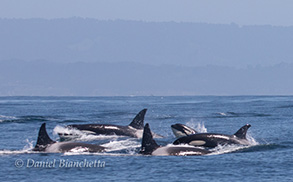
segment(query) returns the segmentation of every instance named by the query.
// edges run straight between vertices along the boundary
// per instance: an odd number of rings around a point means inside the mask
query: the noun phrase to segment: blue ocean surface
[[[293,96],[196,96],[162,97],[155,96],[139,97],[0,97],[0,181],[169,181],[289,181],[293,181]],[[229,134],[233,134],[241,127],[246,124],[251,124],[247,137],[250,142],[250,146],[229,145],[216,147],[210,155],[198,156],[144,156],[139,154],[141,143],[141,138],[134,138],[117,136],[89,135],[81,136],[78,140],[82,142],[101,145],[108,148],[106,152],[98,153],[86,153],[79,151],[75,151],[63,153],[48,153],[32,151],[37,139],[38,132],[42,123],[47,123],[47,130],[50,137],[55,140],[59,140],[58,132],[65,129],[64,126],[71,124],[87,124],[91,123],[102,124],[128,125],[136,114],[144,108],[148,109],[145,118],[145,123],[149,123],[152,131],[165,137],[155,139],[159,145],[170,145],[175,139],[170,127],[172,124],[179,123],[185,124],[201,132],[209,132]]]

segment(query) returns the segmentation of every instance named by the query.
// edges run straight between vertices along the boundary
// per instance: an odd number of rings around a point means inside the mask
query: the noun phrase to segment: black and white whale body
[[[147,155],[155,155],[159,156],[170,155],[205,155],[211,153],[210,151],[194,147],[195,146],[186,146],[188,145],[180,146],[168,145],[163,147],[159,146],[153,138],[151,131],[149,127],[149,124],[147,123],[144,128],[144,129],[140,154]]]
[[[171,125],[171,130],[172,128],[173,134],[177,137],[175,138],[179,138],[181,137],[190,135],[198,133],[197,131],[185,125],[177,123],[178,124]]]
[[[46,125],[47,124],[43,123],[40,128],[38,136],[37,143],[34,148],[33,151],[37,151],[53,153],[60,153],[72,151],[77,150],[77,151],[86,152],[103,152],[105,149],[106,148],[98,145],[82,143],[72,142],[57,142],[52,140],[47,133],[46,129]]]
[[[219,145],[238,144],[245,145],[249,145],[249,141],[246,139],[246,135],[247,131],[251,126],[250,124],[247,124],[242,127],[233,135],[229,135],[213,133],[198,133],[186,136],[179,138],[173,142],[174,145],[183,144],[187,144],[195,146],[211,147],[215,147]]]
[[[126,136],[138,138],[141,138],[142,136],[144,124],[144,119],[147,109],[143,109],[137,114],[131,123],[127,126],[112,125],[106,124],[86,124],[72,125],[68,125],[67,128],[72,129],[76,129],[81,131],[84,133],[96,135],[113,135]],[[70,134],[66,133],[60,133],[59,131],[58,135],[62,138],[64,138],[70,136]]]

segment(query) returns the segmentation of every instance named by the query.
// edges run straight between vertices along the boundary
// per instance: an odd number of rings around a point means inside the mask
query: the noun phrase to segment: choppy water
[[[194,97],[0,97],[0,181],[71,181],[124,181],[128,180],[136,181],[140,180],[151,181],[293,181],[293,144],[292,140],[293,118],[293,96],[240,96],[236,97],[196,96]],[[165,137],[156,139],[157,143],[164,145],[172,143],[175,139],[170,128],[171,124],[179,123],[186,124],[202,132],[213,132],[229,134],[233,134],[242,126],[248,123],[252,125],[247,134],[252,145],[246,147],[236,146],[221,146],[214,149],[212,155],[204,156],[142,156],[138,154],[141,139],[113,136],[97,136],[85,135],[78,139],[86,142],[100,144],[108,148],[106,152],[93,154],[76,151],[61,154],[57,153],[40,153],[31,151],[36,142],[39,128],[43,122],[47,122],[47,131],[53,140],[59,140],[56,132],[66,125],[81,123],[103,123],[123,125],[128,125],[134,116],[143,108],[148,109],[145,119],[150,125],[152,131]],[[81,163],[92,162],[96,166],[71,166],[72,162]],[[32,166],[33,162],[47,162],[48,166]]]

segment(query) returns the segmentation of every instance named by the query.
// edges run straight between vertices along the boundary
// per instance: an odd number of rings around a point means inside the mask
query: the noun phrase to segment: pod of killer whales
[[[105,124],[91,124],[69,125],[65,128],[78,130],[82,133],[94,135],[115,135],[132,137],[137,138],[142,138],[141,142],[141,146],[139,154],[144,155],[181,155],[185,156],[194,155],[205,155],[210,154],[212,149],[220,145],[249,145],[249,142],[246,137],[246,134],[251,125],[247,124],[242,127],[235,133],[231,135],[216,133],[200,133],[185,125],[178,123],[170,126],[176,138],[176,140],[171,144],[164,146],[158,145],[154,138],[161,136],[152,132],[151,131],[150,126],[147,122],[144,126],[144,119],[147,109],[143,109],[137,114],[128,126],[113,125]],[[53,141],[49,136],[46,130],[46,123],[43,123],[40,128],[36,144],[32,151],[58,153],[69,152],[73,150],[77,150],[83,152],[105,152],[106,147],[98,145],[79,142],[74,142],[70,141],[70,138],[79,136],[73,136],[73,134],[66,132],[59,132],[58,134],[62,140],[67,140],[62,142]]]

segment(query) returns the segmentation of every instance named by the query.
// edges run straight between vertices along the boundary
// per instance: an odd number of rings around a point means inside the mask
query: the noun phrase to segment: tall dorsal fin
[[[242,139],[246,139],[246,135],[247,131],[251,126],[250,124],[247,124],[245,125],[238,130],[234,135],[239,138]]]
[[[44,151],[48,145],[55,143],[56,142],[52,140],[49,136],[46,130],[46,123],[43,123],[40,128],[38,136],[37,143],[34,149],[32,150],[37,151]]]
[[[142,139],[142,143],[140,153],[146,155],[151,155],[154,150],[156,150],[159,146],[153,138],[151,131],[149,127],[149,124],[147,123],[144,128],[143,136]]]
[[[197,131],[185,125],[177,123],[178,124],[171,125],[171,128],[175,136],[178,138],[185,136],[186,136],[198,133]]]
[[[129,125],[130,126],[136,129],[143,129],[144,127],[144,119],[147,109],[144,109],[142,110],[137,114],[133,120]]]

